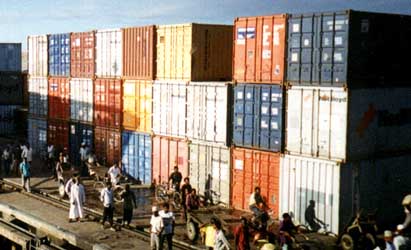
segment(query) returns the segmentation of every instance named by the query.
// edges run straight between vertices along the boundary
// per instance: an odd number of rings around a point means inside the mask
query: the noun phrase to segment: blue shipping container
[[[28,141],[32,148],[33,149],[33,153],[42,157],[45,157],[47,153],[47,121],[44,119],[35,119],[29,118],[28,121]]]
[[[282,134],[283,92],[283,88],[279,85],[242,84],[237,84],[234,89],[234,109],[233,132],[233,143],[237,146],[261,149],[276,152],[281,151],[282,145]]]
[[[0,135],[11,135],[16,133],[15,124],[15,115],[16,109],[20,108],[22,106],[10,105],[0,105]]]
[[[49,36],[48,50],[49,56],[49,74],[52,76],[70,76],[70,33],[64,34],[54,34]]]
[[[21,61],[22,57],[21,50],[21,43],[0,43],[0,71],[2,71],[21,72],[22,68],[22,64]]]
[[[151,164],[152,150],[151,135],[144,133],[140,133],[128,131],[124,131],[122,134],[122,155],[123,171],[135,179],[139,179],[142,183],[147,184],[151,184],[151,175],[152,169]]]
[[[93,149],[94,135],[94,131],[92,126],[90,125],[79,123],[70,123],[69,138],[69,158],[71,159],[71,163],[75,165],[76,166],[80,166],[80,156],[79,154],[81,143],[85,142],[91,151]]]

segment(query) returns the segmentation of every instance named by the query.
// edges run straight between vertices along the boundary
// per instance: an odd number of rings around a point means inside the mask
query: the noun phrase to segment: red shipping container
[[[64,148],[68,149],[69,145],[69,125],[67,121],[53,120],[48,120],[47,125],[47,142],[49,145],[52,144],[59,151],[63,150]]]
[[[95,73],[95,32],[82,32],[78,33],[72,33],[71,36],[71,76],[81,78],[93,78]]]
[[[99,126],[117,128],[121,128],[122,118],[122,81],[119,79],[113,79],[99,78],[95,80],[94,91],[94,125]]]
[[[95,127],[94,136],[95,153],[99,162],[106,166],[110,166],[114,164],[119,162],[121,158],[121,135],[120,130],[118,130],[102,127]]]
[[[273,83],[280,84],[284,82],[285,76],[285,67],[287,43],[286,39],[287,33],[287,14],[280,15],[251,17],[236,18],[235,22],[234,49],[233,62],[234,68],[233,75],[233,79],[238,82]]]
[[[152,143],[152,178],[156,183],[167,182],[170,175],[173,171],[175,166],[177,165],[184,178],[188,176],[188,145],[185,140],[169,137],[158,136],[154,136]]]
[[[49,106],[48,114],[49,119],[59,119],[68,121],[70,118],[70,83],[69,78],[63,77],[50,77],[48,80],[48,108]]]
[[[122,29],[123,53],[123,70],[122,74],[124,79],[155,80],[156,64],[156,28],[153,24],[152,26],[136,27],[126,28]]]
[[[274,216],[278,216],[279,206],[279,196],[280,154],[256,150],[238,148],[234,148],[232,152],[232,171],[231,204],[234,208],[249,210],[249,201],[250,195],[254,192],[254,188],[258,186],[261,188],[261,193],[267,204],[274,212]]]

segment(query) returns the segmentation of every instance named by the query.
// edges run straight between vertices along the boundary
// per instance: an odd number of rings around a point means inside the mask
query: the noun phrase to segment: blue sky
[[[168,24],[189,22],[218,23],[231,24],[236,16],[248,16],[278,13],[294,13],[320,11],[338,10],[351,8],[351,9],[394,13],[411,14],[411,0],[113,0],[72,0],[68,1],[58,0],[0,0],[0,29],[1,33],[0,42],[22,42],[24,50],[27,35],[58,33],[76,31],[85,31],[95,29],[147,25],[145,24]]]

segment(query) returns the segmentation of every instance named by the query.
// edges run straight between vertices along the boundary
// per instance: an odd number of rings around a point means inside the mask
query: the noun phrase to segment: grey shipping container
[[[291,85],[326,86],[372,87],[388,85],[409,85],[409,75],[408,71],[411,65],[411,51],[408,44],[411,39],[411,16],[362,12],[349,10],[340,12],[305,14],[293,14],[289,16],[288,53],[288,65],[287,80]]]
[[[21,73],[1,73],[0,76],[0,104],[15,105],[19,105],[23,104],[23,78]],[[1,59],[0,62],[1,64]]]
[[[5,136],[13,135],[17,132],[16,127],[16,119],[15,121],[16,115],[16,110],[22,106],[10,105],[0,105],[0,135]]]
[[[13,72],[21,72],[22,70],[22,58],[21,43],[0,43],[0,71]]]
[[[47,152],[47,120],[43,119],[37,119],[29,118],[28,121],[28,141],[31,146],[33,150],[33,154],[38,155],[42,157],[46,156]]]

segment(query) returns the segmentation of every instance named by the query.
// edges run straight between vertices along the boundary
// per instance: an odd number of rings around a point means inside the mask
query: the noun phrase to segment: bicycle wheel
[[[182,205],[182,198],[180,193],[176,192],[174,192],[173,197],[173,204],[176,209],[181,209]]]
[[[123,202],[123,200],[121,196],[122,192],[124,191],[123,187],[119,186],[117,186],[116,188],[115,186],[113,193],[114,193],[113,198],[114,196],[114,201],[119,202]]]
[[[165,187],[159,186],[157,186],[155,192],[155,197],[157,202],[168,202],[168,199],[167,190],[163,188]]]
[[[93,183],[93,188],[99,191],[102,191],[100,190],[104,189],[105,185],[103,181],[95,181],[94,185]]]

